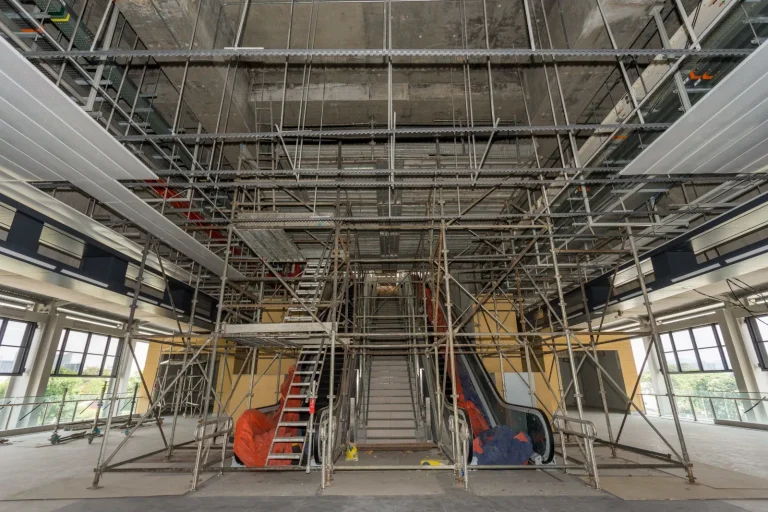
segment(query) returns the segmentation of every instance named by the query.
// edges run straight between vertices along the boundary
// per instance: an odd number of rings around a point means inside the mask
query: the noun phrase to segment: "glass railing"
[[[0,399],[0,431],[8,431],[45,426],[54,426],[58,420],[60,425],[71,425],[90,422],[94,419],[98,408],[99,395],[77,395],[63,399],[59,396],[40,396],[16,397]],[[138,394],[134,399],[134,393],[118,394],[114,416],[118,417],[131,415],[135,410],[135,402],[143,398]],[[108,410],[112,399],[111,395],[106,395],[104,399],[101,416],[105,416],[104,411]]]
[[[677,394],[673,395],[678,411],[679,417],[686,420],[713,423],[718,420],[749,423],[768,424],[768,394],[729,392],[698,392],[694,394]],[[642,393],[641,397],[647,414],[660,417],[673,417],[669,399],[666,395],[649,393]]]

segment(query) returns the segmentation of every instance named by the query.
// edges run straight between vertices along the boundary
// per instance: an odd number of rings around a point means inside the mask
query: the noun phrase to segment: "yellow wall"
[[[501,395],[503,372],[526,372],[523,349],[516,351],[510,346],[517,343],[516,338],[506,337],[477,337],[477,345],[500,345],[507,352],[501,363],[497,353],[485,355],[482,359],[488,371],[494,374],[497,388]],[[545,347],[543,356],[539,357],[544,373],[540,371],[531,354],[534,385],[539,407],[551,413],[556,408],[560,398],[557,370],[557,365],[553,366],[553,355],[550,349]],[[508,300],[491,298],[484,303],[485,308],[503,322],[501,326],[490,314],[480,311],[475,315],[475,333],[500,333],[517,332],[515,305]],[[630,341],[624,340],[610,341],[619,337],[602,335],[599,340],[598,350],[617,350],[624,380],[624,391],[629,395],[638,377]],[[554,340],[555,345],[560,351],[566,348],[566,339],[562,337]],[[583,345],[588,346],[590,341],[588,335],[580,335],[576,337]],[[643,408],[642,398],[636,396],[634,403]],[[583,351],[580,349],[573,349],[576,354]],[[574,339],[572,345],[579,347]],[[568,383],[563,383],[563,388],[567,387]],[[611,385],[606,382],[606,389]]]
[[[272,405],[278,401],[277,380],[282,381],[290,368],[296,361],[292,358],[283,356],[273,361],[275,353],[266,353],[263,349],[258,358],[254,379],[255,386],[253,391],[252,404],[254,408]],[[220,356],[216,387],[221,387],[220,398],[227,406],[227,413],[237,419],[247,407],[247,396],[250,386],[250,363],[244,368],[239,382],[237,382],[237,372],[234,371],[235,355],[229,354],[226,366]],[[151,392],[156,379],[162,353],[183,351],[181,347],[171,347],[157,343],[150,343],[144,367],[142,371]],[[262,323],[274,323],[283,321],[284,309],[263,309],[262,316]],[[142,391],[136,410],[141,413],[147,410],[148,402]],[[202,337],[192,341],[193,346],[199,347],[207,339]],[[248,350],[241,347],[238,353],[240,359],[245,359]],[[224,348],[219,348],[219,353],[224,354]],[[224,378],[223,385],[221,379],[222,374]],[[225,339],[220,346],[226,343]],[[231,390],[237,384],[233,392]]]

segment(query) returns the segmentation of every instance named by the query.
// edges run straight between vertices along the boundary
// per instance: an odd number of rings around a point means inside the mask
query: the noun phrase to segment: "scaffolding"
[[[351,421],[365,423],[366,385],[356,391],[354,404],[333,390],[342,377],[331,363],[329,405],[317,422],[322,464],[256,468],[230,467],[233,385],[227,395],[223,380],[231,353],[245,354],[236,379],[249,378],[248,409],[257,383],[273,363],[309,347],[327,351],[332,362],[338,353],[364,372],[374,353],[405,354],[414,383],[422,355],[435,367],[438,417],[423,420],[446,422],[444,446],[453,456],[453,465],[426,469],[450,470],[468,487],[470,469],[558,469],[582,472],[599,488],[599,470],[627,467],[684,468],[691,483],[695,480],[649,295],[643,254],[746,199],[768,179],[764,173],[713,175],[622,175],[622,168],[703,97],[681,80],[681,70],[712,68],[725,76],[754,51],[754,46],[729,47],[731,31],[759,33],[753,17],[768,10],[768,2],[732,2],[716,12],[703,5],[697,14],[709,21],[696,29],[678,0],[651,12],[640,36],[627,48],[619,48],[601,0],[595,0],[610,48],[555,48],[550,18],[543,1],[522,0],[520,13],[528,45],[524,48],[493,48],[483,0],[483,48],[468,47],[466,3],[460,1],[461,48],[403,49],[393,46],[393,1],[382,1],[383,49],[315,49],[316,28],[309,21],[306,48],[291,47],[292,16],[286,49],[262,49],[243,46],[250,13],[259,3],[240,4],[231,41],[216,49],[197,49],[194,30],[186,48],[142,49],[138,37],[123,42],[114,30],[120,16],[116,8],[105,11],[87,50],[61,28],[40,23],[41,8],[10,0],[19,21],[35,31],[36,49],[19,38],[13,28],[0,26],[21,53],[47,73],[81,104],[100,109],[99,122],[148,163],[163,161],[155,173],[165,180],[158,204],[165,216],[224,259],[223,269],[197,268],[191,259],[139,232],[146,242],[129,319],[124,358],[132,349],[134,318],[146,258],[150,252],[197,275],[192,312],[184,319],[174,310],[177,334],[148,339],[178,346],[150,392],[142,374],[149,407],[115,451],[108,453],[107,441],[114,412],[110,404],[93,484],[97,488],[104,473],[124,471],[190,472],[195,490],[205,472],[320,470],[323,487],[341,470],[333,462]],[[455,354],[470,350],[505,367],[523,365],[532,402],[542,407],[553,397],[556,406],[545,411],[558,434],[560,462],[551,466],[483,467],[467,465],[467,424],[454,395],[445,397],[446,381],[457,377],[439,369],[439,353],[455,368]],[[374,67],[386,77],[386,119],[355,126],[324,126],[325,95],[321,96],[319,122],[307,122],[311,87],[325,86],[327,70],[337,64]],[[650,338],[642,368],[654,353],[664,380],[678,446],[661,434],[638,403],[640,376],[629,393],[597,360],[600,347],[637,337]],[[450,83],[464,90],[464,98],[449,97],[451,118],[416,127],[398,118],[392,75],[413,66],[450,70]],[[138,93],[127,111],[124,87],[137,75],[139,92],[147,70],[183,63],[183,80],[168,89],[176,100],[165,130],[147,129],[147,112],[158,114],[152,104],[136,109]],[[214,130],[205,131],[184,102],[190,63],[206,62],[226,71]],[[226,126],[239,74],[247,71],[254,96],[264,98],[263,74],[274,68],[282,71],[281,100],[256,109],[256,132],[228,132]],[[646,311],[639,330],[609,329],[605,326],[619,271],[631,264]],[[587,108],[575,115],[564,88],[563,66],[586,62],[607,68],[604,81]],[[417,301],[397,313],[404,321],[396,331],[371,328],[378,306],[371,290],[380,281],[406,289]],[[608,436],[604,440],[585,416],[578,376],[588,360],[596,368]],[[124,442],[149,418],[155,418],[165,449],[115,463]],[[496,114],[494,72],[518,78],[523,116],[503,120]],[[620,442],[626,416],[637,413],[661,438],[670,454]],[[194,332],[197,292],[217,295],[216,320],[209,333]],[[642,465],[600,460],[594,446],[609,446],[612,459],[629,450],[655,460]],[[610,388],[626,403],[622,426],[614,433],[605,396]],[[585,290],[586,281],[609,275],[607,301],[598,309]],[[193,439],[178,443],[175,438],[179,414],[200,417]],[[145,200],[157,200],[157,184],[130,181],[123,184]],[[529,102],[531,79],[540,78],[546,122]],[[478,76],[482,77],[490,119],[475,118]],[[288,120],[286,90],[300,90],[298,117]],[[195,449],[193,465],[169,465],[177,449]],[[658,199],[658,189],[681,191],[685,205]],[[170,437],[166,439],[158,411],[172,414]],[[259,376],[255,364],[264,353],[275,357]],[[104,86],[100,79],[106,66],[121,79]],[[131,465],[162,452],[167,463]],[[706,187],[706,194],[688,200],[686,187]],[[575,290],[581,298],[576,315],[566,295]],[[438,310],[445,318],[445,332],[429,330],[438,323]],[[264,318],[276,312],[281,320],[272,330]],[[64,183],[41,183],[41,189],[66,190]],[[431,307],[418,289],[431,289]],[[473,329],[478,318],[485,319],[485,330]],[[542,376],[546,390],[536,386],[535,374]],[[109,219],[107,226],[124,225],[123,219]],[[576,410],[565,405],[572,390]],[[503,313],[497,309],[501,302],[512,307]],[[311,2],[312,20],[320,7]],[[357,467],[361,470],[409,468]],[[300,260],[289,258],[296,247]]]

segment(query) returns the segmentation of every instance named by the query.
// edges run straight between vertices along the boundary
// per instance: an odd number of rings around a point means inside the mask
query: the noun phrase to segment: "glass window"
[[[23,373],[26,360],[35,326],[35,323],[12,320],[4,318],[0,318],[0,375],[19,375]]]
[[[700,349],[705,348],[714,347],[718,347],[718,338],[713,330],[710,326],[697,328],[692,330],[693,336],[696,342],[696,347]]]
[[[768,315],[753,317],[747,319],[747,324],[749,328],[757,355],[760,367],[765,371],[768,371]]]
[[[721,372],[730,370],[730,361],[723,345],[721,332],[718,325],[713,324],[694,328],[675,331],[660,335],[667,364],[670,372]]]
[[[660,335],[664,351],[669,352],[673,351],[673,349],[670,336],[668,333],[665,333]]]
[[[695,351],[693,350],[689,350],[685,351],[681,351],[677,353],[678,358],[680,362],[681,371],[686,372],[694,372],[699,371],[699,366]]]
[[[693,346],[691,334],[689,330],[684,330],[682,331],[677,331],[672,333],[672,337],[674,342],[674,346],[677,351],[693,349]]]
[[[64,329],[59,343],[52,375],[63,376],[79,376],[108,377],[113,376],[116,367],[115,363],[119,349],[120,339],[113,337],[99,334],[68,329]]]
[[[708,348],[706,349],[700,349],[699,354],[703,370],[704,371],[720,371],[725,369],[725,365],[718,348]]]

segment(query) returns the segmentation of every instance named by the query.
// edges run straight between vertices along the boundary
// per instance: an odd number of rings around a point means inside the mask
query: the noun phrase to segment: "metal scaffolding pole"
[[[681,451],[681,461],[685,466],[688,479],[691,484],[695,483],[695,479],[692,465],[683,433],[677,405],[674,395],[673,386],[664,354],[658,331],[658,327],[655,318],[651,305],[646,284],[645,279],[631,227],[626,228],[642,294],[648,317],[648,321],[651,331],[651,337],[650,342],[655,348],[670,405],[670,407]]]
[[[126,332],[122,347],[121,360],[126,360],[132,349],[131,345],[134,325],[135,313],[138,306],[138,298],[140,293],[144,271],[152,240],[151,236],[147,235],[137,276],[132,299],[127,323]],[[94,472],[95,473],[91,489],[98,489],[101,477],[111,457],[105,459],[108,439],[114,416],[120,381],[120,374],[118,373],[114,378],[112,394],[106,420],[106,424]],[[158,422],[158,427],[162,436],[162,429]]]

